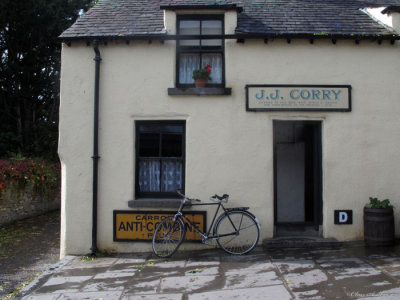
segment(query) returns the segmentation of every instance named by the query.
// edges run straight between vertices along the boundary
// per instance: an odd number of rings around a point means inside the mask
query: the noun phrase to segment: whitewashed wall
[[[323,236],[336,238],[341,241],[363,239],[362,208],[370,196],[390,198],[395,206],[396,232],[400,233],[400,173],[398,169],[400,162],[400,93],[399,78],[400,72],[399,45],[385,42],[381,45],[365,40],[358,45],[350,41],[338,41],[336,46],[329,41],[316,41],[312,45],[308,41],[294,40],[290,44],[282,40],[270,41],[267,45],[261,40],[247,40],[244,44],[226,40],[226,86],[232,88],[232,96],[168,96],[167,88],[174,87],[175,71],[175,42],[169,41],[163,44],[142,42],[113,42],[101,47],[100,114],[98,247],[103,250],[125,252],[150,250],[150,243],[113,243],[113,210],[128,210],[128,200],[134,199],[135,167],[135,134],[134,121],[139,120],[186,120],[186,191],[188,195],[206,200],[213,193],[230,193],[232,206],[250,206],[262,223],[261,240],[273,236],[273,120],[322,120],[323,208]],[[61,255],[88,253],[91,245],[92,167],[93,95],[94,81],[94,51],[84,43],[72,43],[71,48],[63,44],[62,63],[59,153],[62,161],[62,236]],[[353,112],[245,112],[245,84],[351,84]],[[354,225],[334,225],[334,209],[353,209]]]

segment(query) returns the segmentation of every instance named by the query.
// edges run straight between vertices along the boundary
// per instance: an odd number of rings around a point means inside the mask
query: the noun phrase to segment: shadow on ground
[[[23,284],[31,280],[40,273],[59,260],[60,228],[60,210],[39,216],[19,221],[0,227],[0,299],[5,298]]]

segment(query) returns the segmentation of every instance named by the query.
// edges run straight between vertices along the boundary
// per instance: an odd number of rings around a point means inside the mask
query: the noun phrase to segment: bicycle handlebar
[[[190,198],[180,192],[180,190],[178,190],[176,191],[178,195],[182,196],[184,200],[192,201],[201,202],[201,200],[199,199],[194,198]]]
[[[215,195],[210,197],[210,200],[213,201],[222,201],[227,203],[229,198],[229,196],[228,194],[224,194],[221,196],[220,196],[216,194]],[[201,200],[199,199],[194,198],[190,198],[185,195],[179,190],[176,190],[177,194],[183,197],[183,203],[186,201],[192,201],[201,202]]]

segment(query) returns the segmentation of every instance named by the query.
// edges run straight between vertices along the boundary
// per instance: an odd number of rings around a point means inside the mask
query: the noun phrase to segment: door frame
[[[322,192],[323,175],[322,170],[322,121],[306,120],[273,120],[273,153],[274,193],[274,227],[278,226],[277,217],[277,189],[278,185],[277,178],[277,144],[275,130],[275,125],[278,123],[289,123],[305,125],[313,125],[312,135],[313,133],[313,142],[312,146],[314,155],[313,156],[314,161],[313,166],[313,203],[314,219],[311,225],[312,225],[317,232],[322,224],[323,219],[322,208],[323,205]],[[303,225],[307,225],[305,221]]]

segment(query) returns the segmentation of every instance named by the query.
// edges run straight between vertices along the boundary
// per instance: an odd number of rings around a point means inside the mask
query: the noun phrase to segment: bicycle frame
[[[185,222],[190,224],[195,231],[196,232],[201,235],[204,240],[213,239],[224,236],[229,236],[237,234],[238,231],[228,214],[228,218],[232,225],[235,231],[231,233],[217,236],[210,236],[210,233],[214,225],[216,218],[221,207],[223,207],[222,208],[225,214],[228,210],[223,206],[222,201],[221,201],[217,203],[206,203],[192,204],[188,205],[184,203],[186,199],[184,199],[181,204],[174,218],[175,219],[179,217],[183,218]],[[211,205],[218,205],[217,209],[216,210],[212,221],[207,232],[208,233],[203,232],[198,229],[197,228],[194,223],[189,220],[184,214],[181,210],[186,206],[209,206]]]
[[[186,228],[191,225],[190,231],[194,231],[202,237],[202,242],[207,244],[208,240],[215,241],[226,253],[239,255],[248,253],[253,250],[259,241],[260,233],[260,224],[255,216],[250,212],[248,212],[249,207],[241,207],[225,208],[223,202],[228,203],[229,195],[225,194],[221,196],[216,195],[209,198],[213,201],[217,203],[212,202],[193,204],[194,201],[201,202],[200,200],[188,197],[178,191],[176,193],[183,197],[179,207],[174,216],[163,220],[157,227],[153,235],[152,245],[154,253],[158,256],[164,258],[169,257],[175,253],[184,239]],[[203,231],[196,227],[196,223],[185,216],[184,207],[193,206],[210,206],[217,205],[212,221],[208,229]],[[179,232],[179,237],[173,234]]]

